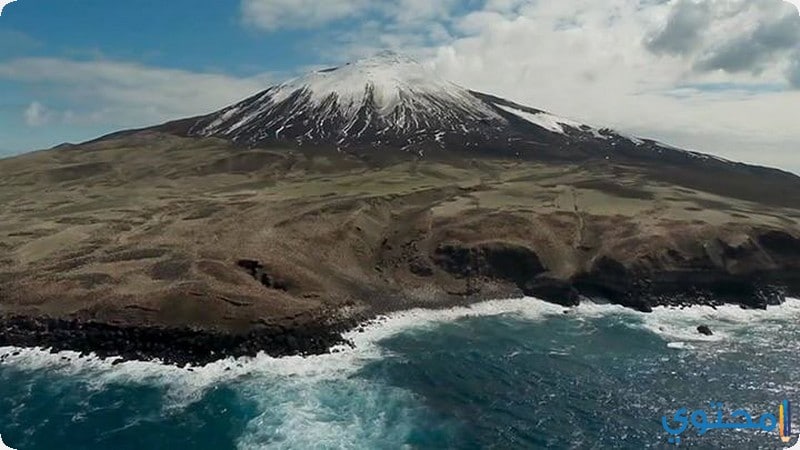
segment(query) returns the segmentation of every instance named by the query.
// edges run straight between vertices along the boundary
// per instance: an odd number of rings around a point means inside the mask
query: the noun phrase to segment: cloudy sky
[[[739,160],[777,166],[800,173],[800,11],[783,0],[170,0],[105,1],[19,0],[6,6],[0,18],[0,154],[10,154],[90,139],[104,133],[212,111],[279,81],[310,69],[342,63],[389,47],[412,55],[459,84],[589,123]]]

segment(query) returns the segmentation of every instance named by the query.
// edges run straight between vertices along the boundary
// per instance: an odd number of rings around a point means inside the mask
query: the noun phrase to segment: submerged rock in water
[[[710,336],[714,335],[710,328],[706,325],[701,325],[697,327],[697,331],[701,334],[702,334],[706,336]]]

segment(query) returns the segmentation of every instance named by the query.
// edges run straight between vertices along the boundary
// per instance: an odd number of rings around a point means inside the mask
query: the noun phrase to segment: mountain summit
[[[188,137],[217,137],[248,148],[288,145],[326,147],[354,153],[373,148],[387,148],[421,156],[430,151],[481,154],[528,159],[569,161],[604,160],[639,163],[665,162],[682,165],[732,166],[736,164],[707,155],[679,149],[651,140],[627,136],[606,128],[600,129],[488,94],[473,91],[446,80],[424,65],[407,56],[388,51],[339,67],[316,71],[271,87],[238,103],[208,115],[168,123],[155,129]]]
[[[277,141],[334,145],[338,147],[387,146],[421,150],[428,146],[445,147],[487,145],[504,146],[513,141],[543,141],[563,140],[567,137],[608,139],[617,135],[501,99],[472,91],[445,80],[412,58],[392,52],[383,52],[373,57],[335,68],[314,72],[275,86],[241,102],[199,119],[187,130],[190,136],[221,137],[250,147]]]

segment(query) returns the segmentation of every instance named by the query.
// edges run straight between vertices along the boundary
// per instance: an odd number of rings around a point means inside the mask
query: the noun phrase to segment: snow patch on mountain
[[[270,88],[254,97],[221,111],[195,129],[193,133],[204,136],[223,136],[238,141],[254,141],[285,136],[305,140],[343,140],[364,135],[430,134],[442,138],[442,133],[471,133],[484,124],[504,125],[506,120],[489,105],[473,95],[470,91],[443,79],[411,58],[388,52],[337,68],[311,73]]]
[[[590,134],[593,138],[605,140],[619,134],[609,129],[601,130],[588,125],[542,111],[532,112],[525,111],[508,105],[495,104],[494,106],[504,111],[514,115],[528,122],[552,132],[567,135],[567,131],[565,127],[581,132]]]
[[[196,120],[187,131],[189,136],[220,137],[249,147],[278,142],[291,142],[298,145],[313,144],[331,146],[339,150],[350,147],[373,148],[388,147],[421,154],[432,148],[468,150],[492,149],[499,152],[541,151],[545,148],[583,149],[592,148],[597,154],[609,156],[633,147],[658,153],[684,153],[696,158],[709,158],[622,134],[607,128],[600,129],[487,94],[472,91],[445,80],[411,58],[388,52],[336,68],[317,71],[269,88],[239,103]]]
[[[370,101],[378,116],[387,116],[408,103],[412,97],[419,100],[414,106],[420,108],[431,106],[438,101],[458,104],[478,117],[497,116],[465,89],[443,79],[411,58],[388,52],[384,52],[375,57],[363,60],[337,68],[312,73],[282,84],[270,92],[273,103],[280,103],[299,91],[307,93],[307,98],[313,107],[318,107],[335,97],[341,114],[346,117],[352,117]]]
[[[503,105],[495,105],[496,107],[501,109],[525,120],[531,123],[556,133],[565,134],[564,125],[570,126],[574,128],[579,128],[581,125],[566,119],[561,118],[544,112],[532,113],[527,112]]]

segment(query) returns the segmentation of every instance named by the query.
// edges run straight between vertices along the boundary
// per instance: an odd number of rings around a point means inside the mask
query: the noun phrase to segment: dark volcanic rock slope
[[[731,302],[757,308],[800,293],[800,178],[778,170],[739,164],[587,126],[445,82],[407,58],[383,54],[377,58],[310,75],[279,85],[220,112],[0,161],[0,345],[46,345],[142,358],[157,356],[173,362],[202,361],[264,350],[276,355],[323,351],[339,341],[338,332],[376,314],[415,306],[438,307],[484,299],[527,294],[571,306],[585,297],[598,297],[646,311],[656,305]]]

